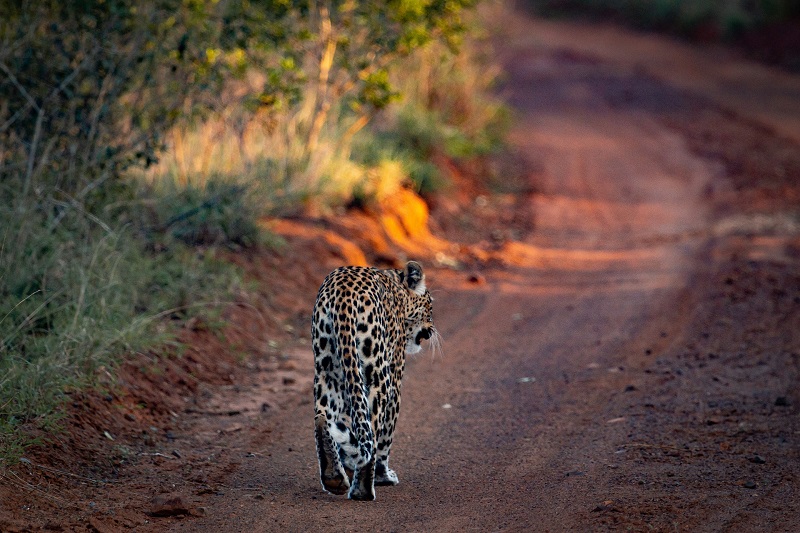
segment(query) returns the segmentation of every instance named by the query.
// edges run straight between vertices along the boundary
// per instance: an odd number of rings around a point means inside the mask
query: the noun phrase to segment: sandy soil
[[[432,201],[432,235],[418,228],[425,210],[412,197],[372,214],[352,213],[336,219],[271,221],[269,226],[288,241],[282,253],[233,256],[260,289],[228,310],[224,340],[198,323],[184,333],[191,347],[172,359],[135,362],[123,368],[122,383],[106,396],[75,398],[69,433],[3,474],[0,489],[0,531],[313,531],[333,529],[348,531],[800,531],[800,144],[788,131],[800,120],[800,112],[787,110],[785,130],[757,111],[767,104],[742,106],[718,93],[737,88],[719,82],[714,69],[689,69],[681,61],[661,62],[656,76],[639,53],[620,53],[633,39],[664,57],[675,43],[619,30],[532,21],[518,16],[501,20],[504,34],[499,52],[510,73],[504,89],[518,119],[510,140],[529,172],[498,194],[481,188],[451,168],[459,191]],[[424,259],[435,300],[435,320],[446,342],[442,358],[423,354],[410,360],[403,389],[404,404],[391,460],[402,483],[379,489],[377,502],[355,503],[322,492],[317,477],[311,420],[309,317],[316,289],[327,271],[341,263],[395,264],[410,255]],[[772,71],[770,91],[796,91],[797,78]],[[696,83],[674,82],[689,72]],[[753,92],[751,98],[768,100],[770,93]],[[690,54],[712,62],[700,49]]]

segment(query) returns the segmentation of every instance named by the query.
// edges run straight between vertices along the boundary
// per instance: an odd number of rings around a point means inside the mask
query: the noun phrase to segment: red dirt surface
[[[716,69],[691,69],[687,65],[714,63],[701,51],[660,38],[591,26],[548,23],[494,12],[504,35],[497,48],[509,74],[504,90],[517,116],[511,139],[516,159],[500,168],[526,169],[490,189],[444,160],[456,189],[428,200],[431,210],[407,192],[368,212],[354,211],[335,218],[264,221],[286,244],[278,250],[230,255],[256,287],[227,308],[221,333],[198,322],[187,327],[171,357],[140,354],[124,366],[106,392],[74,396],[65,431],[0,477],[0,531],[297,531],[318,530],[425,531],[800,531],[800,130],[800,109],[791,106],[773,114],[768,95],[796,88],[799,78],[771,71],[769,90],[747,89],[762,100],[739,106],[737,86],[719,83],[718,72],[736,72],[733,62]],[[434,317],[446,343],[441,359],[423,355],[409,360],[393,462],[402,482],[396,487],[379,487],[377,502],[361,504],[323,493],[318,482],[312,434],[310,312],[323,275],[340,264],[396,265],[411,257],[424,261],[435,300]],[[640,58],[645,45],[658,68]],[[632,41],[642,46],[625,54]]]

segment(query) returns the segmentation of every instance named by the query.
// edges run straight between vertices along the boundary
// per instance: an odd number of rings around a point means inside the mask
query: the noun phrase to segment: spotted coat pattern
[[[422,341],[436,334],[432,320],[432,301],[421,265],[412,261],[401,270],[382,270],[364,267],[341,267],[328,274],[319,291],[312,316],[312,342],[315,359],[314,395],[315,399],[315,436],[322,485],[325,490],[357,500],[375,500],[374,485],[394,485],[398,483],[397,475],[389,467],[389,456],[400,406],[400,390],[406,354],[420,351]]]

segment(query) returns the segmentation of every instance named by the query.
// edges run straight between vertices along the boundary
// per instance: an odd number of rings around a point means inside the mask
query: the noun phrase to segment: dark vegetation
[[[545,0],[522,0],[522,4],[542,15],[551,16],[610,20],[637,28],[664,32],[703,42],[715,42],[722,41],[737,45],[749,55],[759,60],[795,71],[800,71],[800,3],[793,0]]]

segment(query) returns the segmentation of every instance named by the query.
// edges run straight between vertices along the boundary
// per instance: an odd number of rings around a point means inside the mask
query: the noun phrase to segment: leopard
[[[432,320],[432,299],[421,264],[409,260],[402,269],[381,269],[363,266],[346,266],[335,269],[323,280],[314,305],[311,331],[315,370],[314,383],[314,431],[322,488],[329,493],[360,501],[371,501],[376,499],[375,487],[398,485],[397,473],[389,467],[389,459],[401,402],[401,387],[407,356],[419,353],[425,341],[436,349],[442,340]]]

